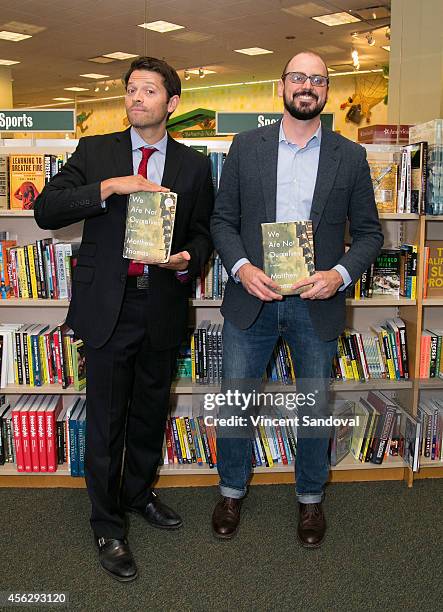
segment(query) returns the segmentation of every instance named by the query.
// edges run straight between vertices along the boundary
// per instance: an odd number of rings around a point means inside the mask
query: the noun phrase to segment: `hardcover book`
[[[389,295],[399,297],[400,287],[400,250],[396,249],[382,249],[376,259],[374,267],[373,288],[373,295]]]
[[[427,251],[426,272],[425,278],[426,288],[426,297],[439,297],[443,296],[443,240],[432,240],[426,242]]]
[[[138,192],[130,195],[128,201],[123,257],[148,264],[165,263],[169,261],[177,201],[177,194],[170,192]]]
[[[312,276],[315,272],[312,221],[296,221],[292,222],[261,223],[264,260],[264,272],[280,286],[277,292],[283,295],[290,295],[299,294],[308,290],[311,286],[307,286],[295,291],[291,288],[297,281]]]
[[[33,155],[15,154],[9,156],[10,168],[10,208],[15,209],[32,210],[36,199],[42,190],[45,184],[44,159],[44,155]]]
[[[86,364],[85,349],[83,341],[80,339],[75,341],[71,343],[72,357],[72,362],[74,381],[74,388],[78,391],[83,390],[86,386]]]
[[[396,163],[387,162],[389,163],[369,161],[370,173],[373,186],[375,199],[377,207],[379,213],[397,213],[397,177],[398,167]]]

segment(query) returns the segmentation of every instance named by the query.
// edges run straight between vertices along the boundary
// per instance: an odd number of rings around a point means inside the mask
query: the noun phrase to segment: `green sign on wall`
[[[282,113],[256,112],[248,112],[242,113],[238,112],[216,112],[216,131],[217,135],[226,135],[238,133],[243,131],[255,129],[261,127],[275,123],[282,117]],[[320,116],[323,126],[333,129],[334,119],[333,113],[322,113]]]
[[[18,109],[8,110],[0,110],[0,132],[75,132],[75,113],[74,109],[54,109],[50,110]]]

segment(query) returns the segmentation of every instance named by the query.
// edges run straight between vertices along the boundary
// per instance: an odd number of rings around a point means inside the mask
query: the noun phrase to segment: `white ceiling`
[[[380,47],[388,43],[383,29],[375,31],[376,44],[370,48],[363,34],[357,39],[351,39],[351,32],[367,32],[371,27],[388,24],[388,19],[330,27],[312,20],[309,16],[348,10],[356,11],[373,6],[390,6],[390,0],[315,0],[311,3],[304,0],[23,0],[13,4],[8,0],[0,0],[0,29],[10,30],[9,22],[18,22],[46,28],[23,42],[0,41],[0,59],[17,60],[22,63],[12,66],[14,106],[27,106],[50,103],[54,97],[73,97],[73,93],[64,91],[67,86],[87,86],[91,90],[76,96],[80,99],[103,95],[103,91],[94,94],[94,82],[78,75],[91,72],[106,74],[117,81],[128,68],[130,61],[101,64],[89,62],[88,58],[118,51],[162,57],[179,70],[202,66],[216,70],[216,74],[207,76],[203,81],[195,77],[183,83],[184,87],[277,78],[288,58],[303,49],[317,50],[331,67],[346,64],[350,70],[352,45],[359,50],[361,69],[381,67],[389,62],[389,53]],[[165,20],[182,25],[187,29],[163,34],[138,28],[137,23]],[[274,50],[273,54],[251,57],[236,53],[234,49],[256,46]],[[199,42],[183,41],[190,33],[198,33]],[[112,87],[108,95],[121,92],[120,87]]]

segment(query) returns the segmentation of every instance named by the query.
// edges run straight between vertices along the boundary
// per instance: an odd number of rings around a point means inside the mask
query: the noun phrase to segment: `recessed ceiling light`
[[[100,74],[96,73],[85,73],[87,74],[83,74],[79,75],[79,76],[87,78],[96,79],[109,78],[109,75]]]
[[[98,57],[90,58],[87,60],[95,63],[104,64],[111,63],[115,60],[107,57],[99,56]]]
[[[358,22],[362,20],[346,12],[339,12],[335,13],[329,14],[312,17],[312,19],[324,24],[328,26],[337,26],[345,24]]]
[[[90,89],[88,88],[79,87],[73,86],[75,87],[68,87],[64,88],[64,90],[78,92],[83,91],[87,91]]]
[[[6,60],[0,59],[0,65],[8,66],[20,63],[19,61],[10,60]]]
[[[217,71],[206,69],[188,69],[187,71],[188,73],[200,76],[201,72],[202,72],[206,75],[211,74],[215,74],[216,72]]]
[[[121,60],[121,61],[137,57],[139,56],[137,54],[133,54],[122,52],[115,52],[108,54],[104,54],[104,58],[105,57],[113,59]]]
[[[138,27],[140,27],[161,33],[164,33],[180,29],[184,29],[184,26],[165,21],[160,20],[158,21],[148,23],[138,24]]]
[[[233,51],[240,53],[252,56],[266,54],[271,54],[274,52],[273,51],[262,48],[256,47],[251,47],[253,48],[238,49]]]
[[[382,50],[383,49],[387,51],[390,52],[390,45],[385,45],[387,46],[382,46]]]
[[[72,98],[62,97],[57,97],[53,98],[53,100],[58,101],[73,101],[73,99]]]
[[[28,35],[15,32],[6,31],[2,30],[4,31],[0,31],[0,39],[16,42],[18,42],[29,38],[33,36],[29,35]]]

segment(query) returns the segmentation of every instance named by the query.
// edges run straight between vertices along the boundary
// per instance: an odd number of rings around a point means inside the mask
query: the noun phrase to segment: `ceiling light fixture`
[[[16,64],[20,63],[19,61],[7,60],[0,59],[0,65],[7,66],[15,65]]]
[[[14,42],[18,42],[32,37],[31,35],[23,34],[15,32],[4,31],[0,31],[0,39],[1,39]]]
[[[328,14],[312,17],[312,19],[324,24],[330,27],[342,25],[361,21],[362,20],[346,12],[338,12],[336,13]]]
[[[122,61],[134,58],[139,56],[137,54],[133,54],[122,52],[118,51],[120,52],[115,52],[107,54],[104,54],[103,57],[120,60]]]
[[[351,54],[353,62],[354,69],[358,71],[360,68],[359,55],[357,50],[353,49]]]
[[[181,29],[185,29],[184,26],[165,21],[160,20],[158,21],[148,23],[138,24],[138,27],[151,30],[160,33],[165,33]]]
[[[74,86],[75,87],[68,87],[64,88],[64,90],[78,92],[85,91],[89,91],[89,88],[78,87]]]
[[[203,79],[204,77],[205,79],[205,70],[204,72],[203,68],[199,68],[198,73],[199,78]]]
[[[186,80],[190,80],[191,76],[190,77],[190,73],[188,69],[185,69],[184,72],[184,79]]]
[[[109,85],[107,85],[104,87],[104,91],[109,91]]]
[[[100,88],[98,86],[94,88],[94,92],[99,92]]]
[[[96,73],[88,73],[84,74],[79,75],[82,77],[94,79],[98,79],[109,78],[109,75],[100,74]]]
[[[386,46],[384,46],[380,47],[388,52],[390,52],[390,45],[384,45]]]
[[[247,48],[234,50],[235,52],[244,54],[252,56],[266,54],[271,54],[274,52],[273,51],[258,47],[250,47],[252,48]]]

